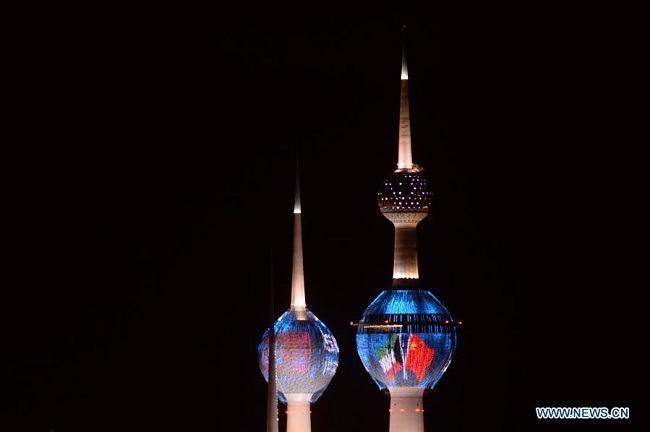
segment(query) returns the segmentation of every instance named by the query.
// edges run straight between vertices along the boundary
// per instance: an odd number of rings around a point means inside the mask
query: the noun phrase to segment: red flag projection
[[[398,371],[402,370],[402,360],[400,353],[399,335],[393,333],[386,344],[378,349],[376,353],[378,359],[388,381],[392,381]]]
[[[409,338],[408,347],[406,355],[406,369],[414,373],[418,380],[421,381],[425,376],[434,358],[435,350],[427,345],[420,337],[415,334],[411,334]]]

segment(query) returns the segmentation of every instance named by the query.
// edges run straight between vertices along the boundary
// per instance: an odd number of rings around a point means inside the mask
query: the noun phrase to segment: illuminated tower
[[[382,391],[390,395],[390,432],[424,432],[423,395],[434,387],[449,366],[456,347],[456,323],[445,307],[430,291],[423,289],[419,280],[416,238],[416,226],[427,216],[432,199],[423,170],[412,162],[408,90],[408,75],[404,40],[402,55],[399,144],[397,169],[385,179],[379,190],[377,197],[379,207],[383,215],[393,224],[395,229],[393,276],[391,288],[382,291],[365,310],[357,326],[356,340],[358,353],[365,368]]]
[[[275,321],[273,326],[275,339],[275,362],[271,361],[271,365],[275,364],[275,370],[278,398],[287,405],[287,432],[311,432],[310,412],[311,404],[317,400],[329,384],[335,373],[338,366],[339,349],[336,340],[328,327],[313,314],[306,306],[304,281],[301,224],[301,207],[300,203],[298,174],[296,171],[296,192],[294,210],[294,229],[292,287],[290,308]],[[265,379],[269,382],[269,351],[272,335],[269,327],[264,334],[258,348],[259,365]]]

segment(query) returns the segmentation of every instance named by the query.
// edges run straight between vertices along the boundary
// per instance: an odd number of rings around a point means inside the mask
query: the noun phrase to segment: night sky
[[[435,202],[428,218],[418,225],[419,268],[422,281],[462,323],[455,357],[439,384],[424,398],[427,431],[628,430],[642,415],[639,400],[639,303],[645,287],[638,276],[645,265],[640,212],[646,198],[642,149],[647,146],[648,14],[641,8],[570,2],[544,9],[496,3],[479,9],[449,10],[433,4],[427,10],[282,10],[274,5],[253,15],[245,6],[137,16],[90,13],[84,18],[35,16],[11,11],[3,16],[6,121],[4,144],[5,281],[3,287],[2,431],[262,431],[266,423],[266,385],[257,364],[257,346],[269,323],[270,287],[275,292],[275,319],[290,306],[295,158],[299,157],[307,306],[331,329],[340,347],[340,365],[328,389],[312,407],[312,432],[388,430],[388,399],[365,372],[356,352],[354,322],[380,291],[391,286],[394,230],[375,204],[379,183],[396,167],[402,22],[406,22],[413,160],[426,169]],[[536,421],[535,406],[630,406],[631,421]]]

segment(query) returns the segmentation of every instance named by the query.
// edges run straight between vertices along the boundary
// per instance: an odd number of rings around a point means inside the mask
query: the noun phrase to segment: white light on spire
[[[401,73],[401,80],[408,80],[408,73],[405,55],[404,54],[403,59]]]

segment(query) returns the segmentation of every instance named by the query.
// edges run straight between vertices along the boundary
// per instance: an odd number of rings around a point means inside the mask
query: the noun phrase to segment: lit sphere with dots
[[[428,179],[424,174],[422,169],[417,168],[415,169],[398,169],[386,178],[380,187],[377,196],[378,205],[384,216],[394,223],[401,223],[418,222],[426,217],[432,203],[432,195],[428,187]]]

